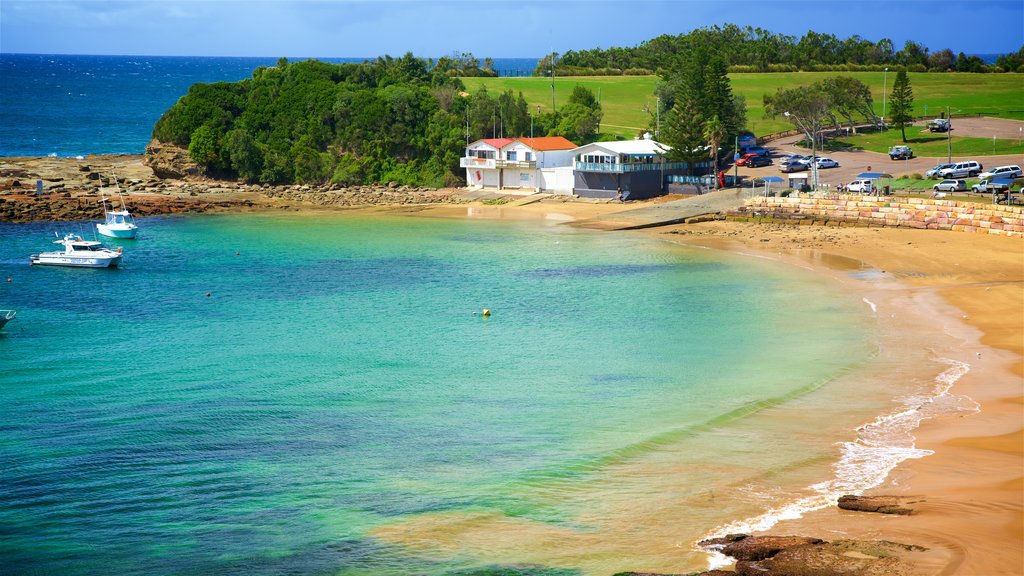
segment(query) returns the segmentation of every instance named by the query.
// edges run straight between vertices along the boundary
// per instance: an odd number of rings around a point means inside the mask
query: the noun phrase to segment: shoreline
[[[876,288],[878,277],[856,278],[836,266],[830,255],[864,263],[896,281],[882,290],[891,292],[892,302],[878,301],[879,318],[892,314],[884,328],[902,337],[916,332],[941,347],[930,351],[938,359],[960,357],[970,368],[953,382],[950,393],[978,404],[977,413],[923,418],[913,431],[914,447],[929,454],[900,462],[879,485],[863,492],[867,495],[919,496],[914,515],[896,517],[841,510],[834,505],[805,513],[798,519],[781,519],[763,533],[771,535],[801,535],[832,539],[887,540],[930,547],[913,574],[1016,574],[1024,559],[1021,498],[1024,433],[1021,416],[1024,399],[1022,392],[1024,319],[1018,312],[1024,308],[1024,258],[1012,239],[996,241],[955,232],[888,229],[823,228],[714,222],[671,228],[687,231],[681,243],[744,252],[814,269],[859,292]],[[908,310],[899,300],[918,308],[921,324],[904,324]],[[834,238],[828,247],[818,240],[826,234]],[[904,253],[913,249],[914,258]]]
[[[877,309],[881,328],[896,338],[916,333],[911,342],[950,342],[934,356],[969,358],[970,370],[953,384],[952,394],[968,396],[980,409],[974,414],[924,419],[913,432],[916,448],[932,454],[900,462],[880,485],[865,493],[921,496],[924,500],[914,515],[895,517],[841,510],[831,506],[805,514],[802,518],[780,521],[765,533],[898,541],[932,548],[913,574],[1015,574],[1024,561],[1021,495],[1024,491],[1024,363],[1024,316],[1024,248],[1019,239],[931,230],[818,227],[717,221],[655,228],[638,233],[668,241],[769,259],[829,276],[845,290],[889,295],[864,301]],[[542,218],[559,224],[641,206],[649,203],[599,203],[554,199],[520,207],[446,203],[406,205],[392,203],[347,207],[284,203],[212,205],[211,211],[279,210],[283,208],[311,213],[353,208],[371,213],[463,218]],[[858,264],[884,273],[857,277],[851,274]],[[903,304],[918,309],[911,324],[904,324]],[[217,191],[190,196],[200,201],[226,197]],[[187,185],[215,187],[217,182],[192,181]],[[135,160],[114,156],[118,162]]]

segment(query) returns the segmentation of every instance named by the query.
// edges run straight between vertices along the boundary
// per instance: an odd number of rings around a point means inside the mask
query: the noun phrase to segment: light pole
[[[883,103],[882,126],[884,130],[885,124],[884,119],[886,115],[886,105],[887,77],[888,67],[885,67],[883,75]]]
[[[946,112],[946,118],[948,123],[947,128],[947,163],[951,163],[951,133],[953,129],[951,122],[951,118],[949,112],[949,108],[947,105]]]

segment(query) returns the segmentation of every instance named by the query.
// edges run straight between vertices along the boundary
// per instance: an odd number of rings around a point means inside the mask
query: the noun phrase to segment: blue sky
[[[477,0],[473,1],[379,0],[0,0],[0,52],[21,53],[324,57],[400,55],[410,51],[418,56],[429,57],[469,51],[479,57],[538,57],[548,52],[615,46],[631,46],[661,34],[680,34],[699,27],[728,23],[754,26],[798,37],[811,30],[845,38],[857,34],[874,42],[888,36],[898,50],[907,39],[920,42],[933,51],[949,47],[956,53],[1003,53],[1018,50],[1024,43],[1024,0],[834,0],[790,1],[762,0],[588,1]]]

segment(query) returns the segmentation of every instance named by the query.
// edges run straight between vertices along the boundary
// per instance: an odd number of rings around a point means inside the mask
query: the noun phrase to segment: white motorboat
[[[11,320],[15,318],[16,314],[15,310],[0,310],[0,330]]]
[[[126,239],[131,239],[136,237],[138,226],[136,225],[132,216],[125,206],[124,200],[115,174],[114,181],[117,188],[121,203],[121,210],[108,210],[108,200],[103,195],[102,200],[105,217],[105,223],[95,225],[99,233],[105,236]]]
[[[80,236],[73,234],[67,234],[61,239],[54,241],[55,244],[60,244],[64,246],[64,251],[46,252],[30,255],[31,265],[47,265],[96,268],[115,267],[119,264],[122,258],[122,252],[120,248],[116,251],[106,248],[100,242],[83,240]]]

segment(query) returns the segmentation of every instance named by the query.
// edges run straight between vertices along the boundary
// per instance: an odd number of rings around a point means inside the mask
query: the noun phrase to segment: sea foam
[[[923,420],[955,412],[978,412],[981,406],[968,397],[949,393],[956,382],[970,371],[970,365],[961,361],[939,357],[936,361],[949,366],[934,379],[935,384],[929,394],[911,396],[901,399],[902,409],[880,416],[856,429],[856,440],[841,443],[841,457],[833,466],[834,478],[805,487],[806,495],[770,508],[762,514],[720,526],[707,533],[702,539],[719,538],[729,534],[758,532],[770,529],[781,521],[800,518],[806,513],[835,505],[839,497],[846,494],[858,495],[882,484],[894,468],[905,460],[927,456],[934,452],[915,447],[913,432]],[[708,554],[708,569],[720,568],[734,563],[732,559],[720,553],[720,547],[701,547],[695,548]]]

